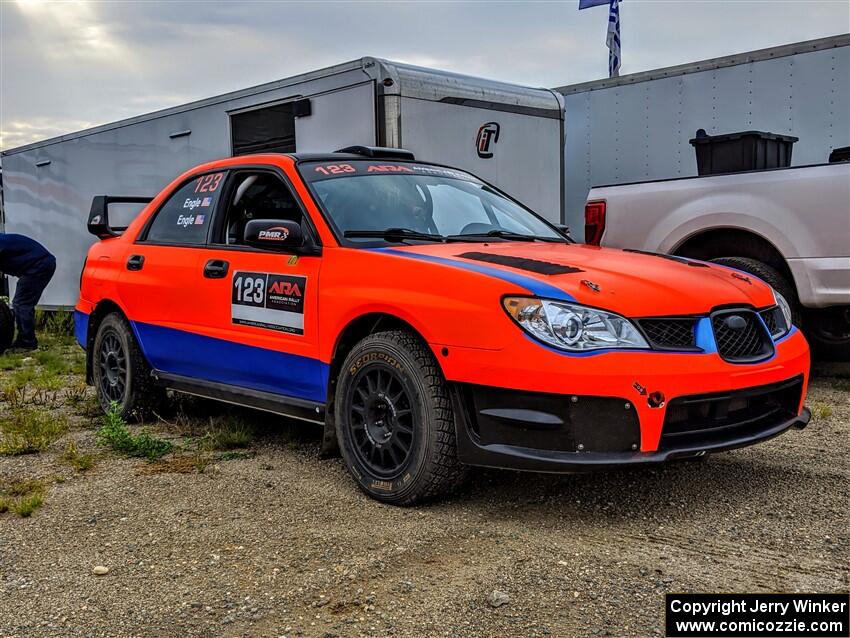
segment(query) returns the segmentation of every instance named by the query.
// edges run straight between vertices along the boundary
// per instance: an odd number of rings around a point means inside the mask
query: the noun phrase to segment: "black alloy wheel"
[[[392,368],[380,362],[375,362],[360,370],[352,385],[349,417],[355,445],[355,451],[360,461],[374,474],[383,478],[393,478],[401,472],[410,454],[417,424],[409,393],[405,387],[405,382]]]
[[[97,354],[98,360],[98,376],[101,390],[106,398],[111,402],[120,404],[124,402],[128,381],[128,355],[121,340],[115,331],[107,328],[100,342],[100,347]]]

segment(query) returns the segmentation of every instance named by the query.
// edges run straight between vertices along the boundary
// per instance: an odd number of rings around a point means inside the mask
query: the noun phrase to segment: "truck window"
[[[220,194],[223,189],[224,171],[202,175],[190,181],[176,191],[158,210],[143,241],[155,243],[201,245],[205,243],[211,218]]]

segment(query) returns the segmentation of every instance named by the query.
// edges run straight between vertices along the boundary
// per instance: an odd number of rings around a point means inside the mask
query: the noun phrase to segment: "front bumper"
[[[541,472],[561,473],[593,471],[701,457],[709,453],[746,447],[775,437],[792,428],[804,429],[812,417],[808,408],[803,408],[798,415],[780,414],[753,427],[733,427],[727,433],[719,432],[713,436],[702,431],[700,436],[687,438],[678,442],[674,441],[656,451],[647,453],[633,450],[607,451],[549,449],[483,440],[479,422],[469,419],[469,410],[459,399],[454,408],[463,416],[458,434],[458,454],[461,461],[469,465]],[[607,441],[619,447],[627,446],[630,434],[627,427],[618,439]],[[524,427],[517,421],[513,422],[531,442],[528,430],[541,425],[538,418],[536,423],[527,422]],[[611,423],[605,422],[598,424],[602,430]],[[586,424],[580,424],[586,430]]]
[[[468,464],[538,471],[563,472],[658,462],[747,446],[776,436],[793,427],[804,428],[811,416],[803,406],[809,374],[809,352],[804,338],[797,329],[777,343],[772,359],[752,364],[731,364],[714,353],[620,352],[586,356],[568,356],[542,347],[530,341],[509,352],[450,348],[440,353],[445,377],[454,383],[460,460]]]

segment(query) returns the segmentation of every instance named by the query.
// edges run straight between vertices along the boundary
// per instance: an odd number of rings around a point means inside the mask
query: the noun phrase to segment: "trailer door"
[[[468,170],[502,189],[552,222],[559,222],[562,217],[561,179],[562,175],[562,121],[558,110],[530,109],[497,105],[487,108],[443,101],[433,101],[402,97],[401,146],[414,152],[417,159],[451,165]]]

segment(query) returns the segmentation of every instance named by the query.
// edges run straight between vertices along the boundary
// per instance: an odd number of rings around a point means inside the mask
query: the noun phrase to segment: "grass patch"
[[[206,450],[234,450],[249,447],[255,439],[255,432],[253,426],[238,417],[227,416],[210,420],[210,427],[198,441],[199,448]]]
[[[67,447],[61,458],[66,463],[78,471],[83,472],[92,468],[94,464],[94,457],[90,454],[81,454],[78,449],[75,443],[71,442]]]
[[[10,511],[24,518],[29,516],[44,503],[45,487],[44,482],[33,480],[23,480],[0,486],[0,513]]]
[[[816,403],[814,406],[814,415],[816,419],[821,420],[825,420],[829,418],[833,415],[833,409],[831,405],[823,403]]]
[[[97,439],[100,444],[104,445],[125,456],[132,457],[146,458],[150,461],[156,461],[172,451],[174,445],[170,442],[153,436],[145,432],[135,435],[130,432],[125,421],[118,412],[117,406],[113,406],[104,416],[97,432]]]
[[[240,460],[249,459],[254,457],[254,453],[249,451],[237,450],[233,450],[217,454],[216,459],[220,461],[236,460]]]
[[[25,409],[15,409],[11,418],[0,421],[0,455],[15,455],[40,452],[47,448],[51,443],[63,435],[68,429],[67,419],[63,416],[56,416],[43,410]]]

